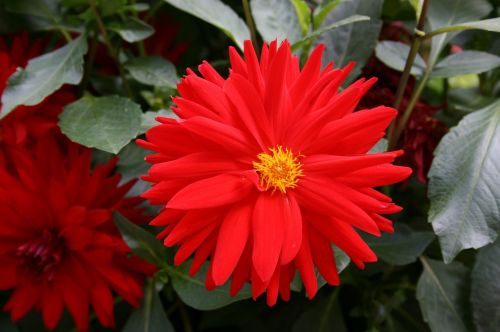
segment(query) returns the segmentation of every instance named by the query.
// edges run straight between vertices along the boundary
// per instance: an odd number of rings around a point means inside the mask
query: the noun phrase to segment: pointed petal
[[[254,243],[252,259],[255,270],[261,280],[265,282],[269,281],[277,265],[283,244],[284,232],[284,223],[287,215],[285,209],[284,196],[278,193],[272,195],[266,192],[259,195],[256,202],[253,214],[253,229]]]
[[[282,252],[280,260],[280,265],[286,265],[294,259],[300,249],[302,238],[302,217],[300,208],[295,197],[292,193],[289,193],[285,199],[285,214],[286,212],[284,227],[284,238]]]

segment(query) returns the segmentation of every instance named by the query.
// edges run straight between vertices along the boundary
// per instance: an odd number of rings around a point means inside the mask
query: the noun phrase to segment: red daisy
[[[74,318],[77,328],[83,331],[88,329],[89,309],[92,308],[103,326],[113,326],[113,291],[134,306],[138,306],[143,295],[142,286],[145,275],[152,273],[152,266],[129,254],[130,250],[123,241],[111,218],[111,212],[116,209],[130,218],[142,218],[141,211],[136,208],[141,198],[124,198],[132,183],[119,185],[120,175],[111,175],[116,159],[91,171],[91,150],[46,134],[30,148],[14,146],[4,150],[6,163],[0,170],[0,263],[2,270],[0,277],[0,290],[13,289],[12,293],[4,309],[10,312],[12,320],[19,320],[32,309],[41,311],[45,326],[49,329],[56,328],[65,306]]]
[[[180,264],[194,254],[190,273],[196,273],[202,263],[211,257],[206,282],[208,289],[223,284],[232,276],[232,294],[236,293],[246,281],[250,281],[254,298],[266,291],[269,305],[275,304],[279,292],[286,301],[295,269],[299,271],[309,297],[313,297],[317,289],[315,267],[330,284],[339,284],[332,243],[349,255],[354,263],[361,267],[378,259],[357,233],[356,228],[377,236],[383,231],[393,231],[391,222],[380,215],[401,211],[390,198],[371,188],[399,182],[409,176],[411,169],[390,164],[402,151],[372,154],[367,153],[382,137],[387,126],[396,114],[395,110],[384,106],[353,112],[362,96],[376,81],[361,79],[340,91],[341,84],[352,68],[335,69],[331,63],[322,69],[321,62],[324,46],[318,46],[312,53],[304,67],[300,70],[298,58],[291,54],[289,43],[264,45],[259,61],[251,43],[246,41],[243,60],[232,47],[229,51],[231,66],[229,77],[225,80],[206,62],[199,66],[200,77],[190,70],[178,86],[180,97],[173,98],[176,105],[173,109],[180,119],[158,118],[161,124],[146,132],[147,141],[138,141],[143,147],[157,152],[146,159],[153,164],[145,179],[155,184],[144,196],[154,204],[165,204],[165,208],[150,224],[167,227],[159,234],[166,246],[180,245],[175,257],[175,264]]]

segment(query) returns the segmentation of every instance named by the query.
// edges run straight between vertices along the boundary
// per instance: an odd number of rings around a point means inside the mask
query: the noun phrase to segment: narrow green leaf
[[[192,277],[188,272],[191,261],[188,261],[178,267],[167,266],[166,268],[172,282],[174,289],[184,303],[198,310],[211,310],[223,307],[235,302],[252,297],[250,287],[246,284],[239,293],[233,297],[230,296],[229,291],[230,286],[229,283],[210,291],[205,288],[205,279],[208,268],[208,263],[204,264],[196,276]]]
[[[477,51],[464,51],[459,53],[449,55],[438,63],[431,74],[431,77],[451,77],[472,74],[479,74],[491,70],[500,66],[500,57],[489,53]]]
[[[431,204],[429,214],[429,219],[440,241],[444,262],[450,262],[462,250],[468,248],[480,248],[493,241],[497,238],[500,227],[500,186],[498,186],[498,179],[500,160],[500,100],[483,109],[468,115],[444,137],[435,152],[435,157],[429,173],[429,190],[428,194]]]
[[[400,42],[394,41],[383,41],[378,43],[376,47],[375,52],[376,57],[386,65],[391,68],[403,72],[410,50],[409,46]],[[413,64],[410,74],[417,76],[422,76],[426,68],[426,64],[422,57],[418,53]]]
[[[424,270],[417,284],[417,296],[424,319],[429,325],[432,331],[437,332],[447,331],[462,332],[470,331],[468,327],[467,320],[469,312],[468,304],[469,286],[469,271],[465,266],[458,262],[448,264],[422,257],[421,261],[424,266]]]
[[[292,4],[294,5],[299,22],[302,32],[302,36],[304,36],[310,31],[311,27],[311,11],[308,5],[305,0],[292,0]]]
[[[297,49],[301,47],[304,43],[310,40],[318,37],[325,33],[343,26],[352,24],[358,22],[367,21],[371,19],[367,16],[359,15],[354,15],[324,27],[317,30],[304,37],[292,45],[292,49]]]
[[[415,262],[417,259],[424,251],[434,238],[434,234],[431,232],[426,232],[414,231],[409,227],[403,224],[396,224],[396,229],[394,233],[384,233],[381,237],[363,236],[370,247],[380,259],[390,264],[403,266]]]
[[[472,272],[471,299],[473,310],[473,315],[476,328],[478,332],[486,332],[495,331],[500,325],[500,285],[499,281],[500,271],[500,266],[498,258],[500,257],[500,239],[494,243],[481,249],[476,257],[476,261]]]
[[[223,31],[237,44],[240,49],[243,49],[243,44],[244,40],[250,39],[250,33],[244,21],[228,6],[219,0],[205,0],[201,1],[193,0],[164,0],[164,1],[177,8],[201,19],[215,26]]]
[[[132,17],[128,17],[124,22],[117,26],[110,26],[110,30],[117,32],[122,38],[124,40],[130,43],[138,42],[147,38],[154,34],[154,28],[142,21],[138,19]]]
[[[155,288],[155,282],[150,279],[146,287],[144,297],[140,308],[134,311],[129,318],[122,330],[122,332],[175,332],[174,328],[172,324],[169,320],[166,314],[158,294]]]
[[[298,17],[293,5],[290,0],[251,0],[250,3],[252,13],[257,29],[265,41],[269,42],[278,38],[278,42],[287,39],[292,43],[296,42],[302,35]]]
[[[445,33],[459,31],[476,29],[494,32],[500,32],[500,18],[494,18],[478,21],[461,23],[461,24],[452,25],[437,29],[428,33],[428,37],[439,35]]]
[[[57,90],[64,84],[77,84],[81,81],[83,73],[83,57],[87,51],[87,43],[84,36],[80,36],[63,47],[54,51],[35,58],[29,61],[26,69],[20,69],[9,78],[7,85],[2,96],[2,102],[3,106],[0,114],[0,118],[4,117],[18,106],[23,105],[31,106],[40,103],[43,99]]]
[[[302,313],[295,322],[292,329],[292,332],[306,332],[310,331],[319,332],[346,332],[348,331],[344,321],[340,302],[338,298],[338,291],[336,290],[329,296],[316,301],[304,311]]]
[[[330,1],[323,1],[320,5],[315,8],[313,15],[313,24],[314,30],[320,28],[326,18],[331,11],[339,4],[344,0],[332,0]]]
[[[147,261],[160,266],[165,266],[167,263],[167,257],[165,248],[161,242],[152,234],[140,227],[134,224],[123,216],[118,212],[114,212],[113,217],[116,225],[122,235],[123,240],[136,255]]]
[[[125,63],[125,67],[129,72],[133,78],[142,83],[148,85],[171,88],[175,88],[178,80],[175,66],[170,61],[158,56],[146,56],[131,59]]]
[[[334,10],[329,13],[322,25],[324,27],[354,15],[368,16],[370,20],[365,22],[361,22],[354,24],[349,24],[325,33],[320,36],[315,44],[322,43],[326,45],[326,50],[323,59],[324,63],[333,60],[336,67],[343,67],[352,61],[356,62],[356,66],[351,73],[346,83],[351,81],[360,74],[361,69],[372,54],[377,43],[379,34],[382,24],[380,18],[382,11],[383,0],[352,0],[340,2]]]

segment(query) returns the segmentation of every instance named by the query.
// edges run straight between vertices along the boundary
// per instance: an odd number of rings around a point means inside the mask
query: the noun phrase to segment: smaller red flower
[[[137,206],[141,199],[124,197],[134,182],[119,185],[121,175],[111,175],[117,159],[91,169],[91,150],[49,134],[38,139],[31,148],[20,146],[12,146],[4,149],[6,163],[0,168],[0,262],[2,269],[0,276],[0,290],[14,290],[3,309],[10,312],[12,320],[17,321],[33,309],[41,311],[45,326],[49,329],[56,328],[65,307],[70,312],[79,330],[84,331],[88,329],[89,311],[92,307],[101,325],[114,327],[113,306],[113,291],[133,306],[138,306],[143,295],[142,286],[145,275],[153,273],[154,267],[130,254],[130,250],[122,239],[112,220],[111,213],[116,209],[129,218],[143,218]]]

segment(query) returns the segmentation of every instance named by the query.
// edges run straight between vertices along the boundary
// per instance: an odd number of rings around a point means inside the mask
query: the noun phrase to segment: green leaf
[[[45,19],[53,23],[59,22],[61,19],[58,8],[58,5],[56,1],[46,0],[32,0],[26,1],[10,0],[6,0],[4,5],[7,10],[11,12],[33,16]]]
[[[12,111],[16,107],[20,105],[26,105],[31,106],[40,103],[43,99],[57,90],[64,84],[77,84],[81,81],[83,73],[83,57],[87,51],[87,43],[85,37],[81,36],[59,49],[35,58],[29,61],[26,69],[20,69],[9,78],[7,85],[2,96],[2,102],[3,106],[0,114],[0,118],[4,117]]]
[[[132,17],[128,17],[124,22],[117,26],[109,26],[110,30],[117,32],[124,40],[130,43],[138,42],[147,38],[154,34],[154,28],[142,21],[138,19]]]
[[[329,297],[325,297],[315,302],[302,313],[295,322],[292,329],[293,332],[304,332],[308,331],[323,332],[329,332],[333,331],[338,332],[348,332],[347,328],[345,324],[338,295],[338,290],[335,290]]]
[[[469,248],[480,248],[495,240],[500,229],[500,186],[498,186],[498,179],[500,160],[500,100],[485,108],[468,115],[442,139],[435,152],[435,157],[429,173],[429,190],[428,194],[430,202],[429,220],[439,238],[444,261],[449,263],[461,250]]]
[[[465,266],[458,262],[447,264],[426,258],[421,258],[424,270],[417,284],[417,291],[416,295],[425,321],[429,323],[431,330],[437,332],[447,331],[460,332],[466,332],[470,330],[466,321],[469,313],[468,307],[469,281],[469,271]]]
[[[315,8],[313,15],[313,24],[314,30],[317,30],[321,26],[328,15],[335,7],[343,1],[344,0],[331,0],[329,1],[323,1],[320,5]]]
[[[187,261],[178,267],[167,266],[166,268],[171,280],[174,289],[184,303],[198,310],[211,310],[220,308],[241,300],[246,299],[251,297],[250,287],[246,284],[239,293],[232,298],[229,293],[230,285],[229,282],[222,286],[210,291],[205,288],[205,277],[208,270],[208,264],[205,263],[195,277],[190,276],[188,272],[191,261]]]
[[[494,32],[500,32],[500,18],[493,18],[479,21],[467,22],[459,24],[444,27],[433,31],[429,33],[429,36],[433,36],[449,32],[459,31],[476,29]]]
[[[265,41],[269,42],[278,38],[278,43],[279,42],[287,38],[291,44],[300,39],[302,33],[297,14],[290,0],[251,0],[250,3],[252,13],[257,29]]]
[[[388,141],[386,138],[382,138],[371,148],[373,149],[370,149],[369,153],[379,153],[386,152],[388,147]]]
[[[144,297],[140,308],[132,312],[132,313],[122,330],[122,332],[175,332],[174,328],[172,324],[169,320],[166,314],[158,294],[155,288],[155,284],[153,280],[150,279],[146,287]]]
[[[324,27],[317,30],[304,37],[292,45],[293,50],[300,48],[307,42],[320,36],[325,33],[343,26],[351,24],[358,22],[371,20],[368,16],[358,15],[353,15]]]
[[[472,271],[471,294],[471,299],[473,310],[473,315],[476,328],[478,332],[484,332],[495,331],[500,325],[500,285],[499,281],[500,271],[500,266],[498,258],[500,257],[500,239],[494,243],[481,249],[476,257],[476,261]]]
[[[19,332],[19,330],[16,325],[12,322],[8,314],[2,312],[1,314],[0,312],[0,331],[5,332]]]
[[[487,15],[492,9],[491,5],[485,0],[439,0],[439,1],[430,1],[427,17],[430,29],[435,30],[479,19]],[[440,34],[432,39],[432,43],[431,52],[429,58],[429,63],[431,68],[437,60],[441,52],[449,40],[454,37],[456,33]]]
[[[409,46],[400,42],[394,41],[383,41],[378,43],[375,50],[376,57],[386,65],[391,68],[403,72],[410,50]],[[418,53],[413,64],[410,74],[417,76],[422,76],[426,68],[426,64],[422,57]]]
[[[123,240],[136,255],[147,261],[160,266],[165,266],[167,263],[167,257],[165,249],[162,243],[152,234],[128,220],[118,212],[114,212],[113,217],[116,225],[122,235]]]
[[[292,4],[294,5],[296,13],[298,18],[302,33],[302,36],[305,36],[309,31],[311,27],[311,11],[308,5],[305,0],[292,0]]]
[[[138,135],[141,124],[141,107],[127,98],[116,96],[97,97],[87,96],[66,106],[60,117],[59,125],[63,133],[73,141],[88,147],[93,147],[108,152],[116,154],[133,139]]]
[[[236,43],[240,49],[243,49],[243,41],[250,39],[250,33],[244,21],[228,6],[219,0],[205,0],[201,1],[193,0],[166,0],[164,1],[177,8],[201,19],[215,26],[220,29]]]
[[[148,85],[163,87],[175,88],[178,80],[175,66],[167,60],[159,56],[143,56],[145,57],[133,58],[125,63],[125,67],[129,72],[133,78],[141,83]]]
[[[105,17],[113,15],[122,12],[125,8],[127,4],[127,0],[100,0],[102,1],[98,1],[98,10],[101,16]]]
[[[451,77],[469,74],[479,74],[491,70],[500,66],[500,57],[489,53],[477,51],[464,51],[459,53],[449,55],[438,63],[431,74],[431,77]]]
[[[403,224],[396,224],[396,229],[394,233],[384,233],[381,237],[363,236],[370,247],[380,259],[390,264],[397,265],[406,265],[415,262],[417,259],[424,251],[434,238],[434,234],[431,232],[426,232],[414,231],[409,227]]]
[[[149,168],[149,164],[143,159],[152,152],[138,146],[135,142],[132,142],[129,144],[120,151],[118,160],[116,168],[117,173],[121,174],[122,178],[121,181],[126,182],[139,177],[147,173]]]
[[[354,25],[346,25],[337,29],[325,33],[318,39],[317,43],[323,43],[327,46],[323,59],[324,63],[333,60],[336,67],[343,67],[352,61],[356,61],[356,66],[353,70],[347,81],[350,81],[361,73],[361,69],[372,54],[377,42],[382,23],[380,19],[383,4],[383,0],[352,0],[340,3],[333,11],[329,13],[322,26],[324,27],[353,15],[364,15],[370,17],[370,20],[366,22],[361,22]]]
[[[157,117],[178,118],[169,108],[168,110],[150,111],[146,112],[142,114],[141,127],[140,134],[144,133],[151,128],[160,124],[156,120]]]

